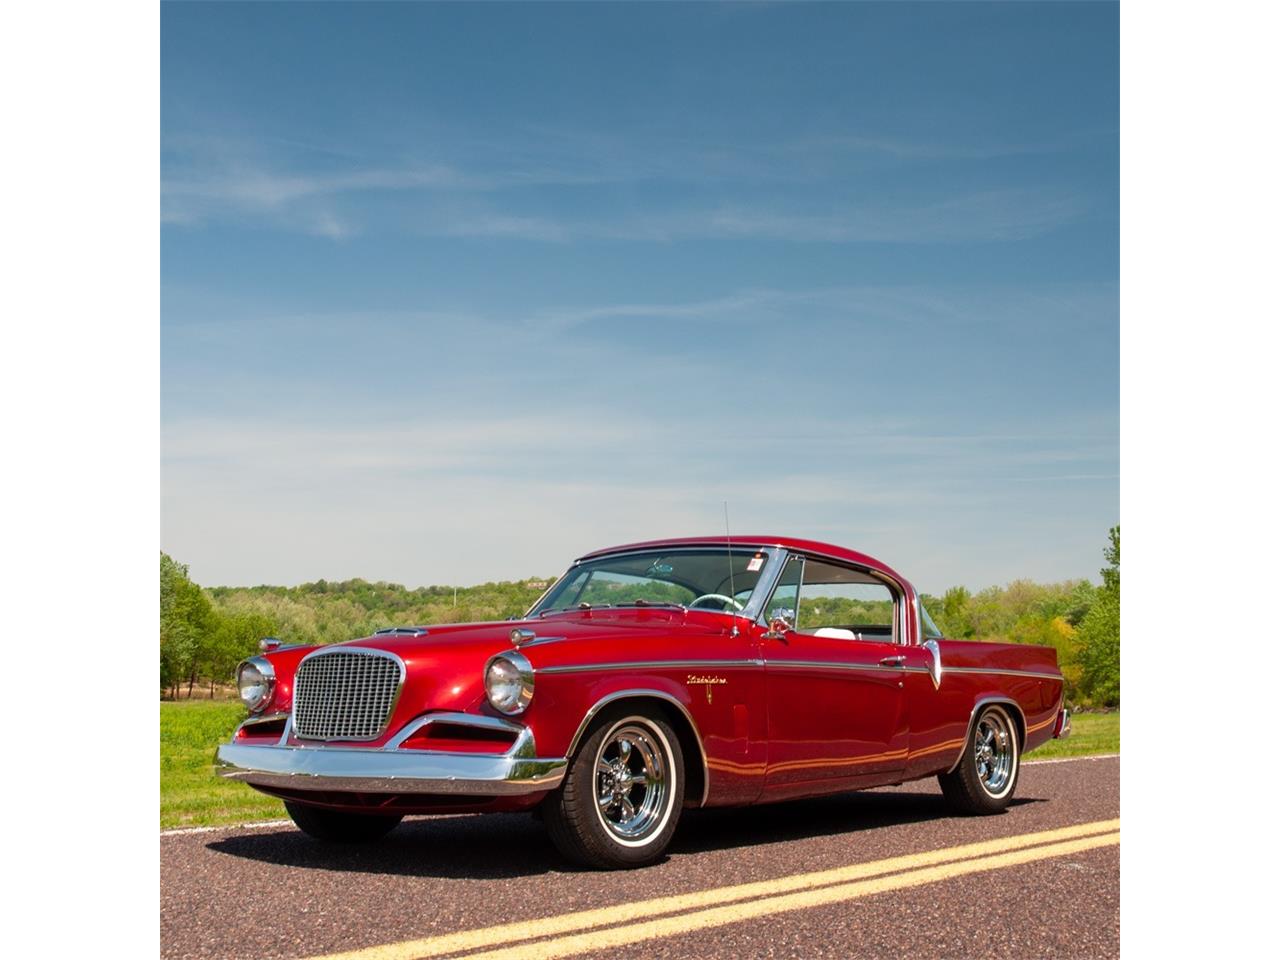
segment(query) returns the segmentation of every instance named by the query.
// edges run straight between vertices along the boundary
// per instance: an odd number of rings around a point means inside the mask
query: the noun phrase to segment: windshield
[[[746,607],[769,557],[765,551],[747,548],[704,548],[655,550],[606,556],[583,561],[574,566],[530,612],[531,617],[557,610],[628,606],[671,605],[725,612],[737,612]]]

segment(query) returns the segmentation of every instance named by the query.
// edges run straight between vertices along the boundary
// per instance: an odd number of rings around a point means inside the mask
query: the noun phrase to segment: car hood
[[[633,658],[637,651],[652,650],[659,642],[670,643],[672,635],[728,634],[734,623],[729,617],[705,611],[653,607],[565,611],[534,619],[428,626],[424,633],[378,634],[317,649],[365,648],[394,653],[405,665],[405,677],[391,729],[428,710],[477,711],[484,703],[483,672],[490,656],[513,649],[511,634],[516,628],[534,631],[535,637],[518,646],[536,669],[581,659],[610,659],[616,653],[623,658]]]

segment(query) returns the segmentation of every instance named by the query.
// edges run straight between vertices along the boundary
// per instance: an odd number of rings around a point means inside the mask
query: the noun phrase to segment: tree
[[[1118,705],[1120,696],[1120,530],[1118,524],[1109,531],[1110,546],[1104,550],[1104,557],[1109,565],[1101,570],[1103,585],[1097,592],[1094,602],[1079,626],[1080,660],[1082,668],[1081,685],[1086,695],[1097,704],[1113,706]]]
[[[189,696],[207,647],[215,620],[213,607],[201,588],[190,580],[186,567],[162,552],[160,561],[160,658],[162,687],[170,689],[176,699],[179,683],[187,682]]]

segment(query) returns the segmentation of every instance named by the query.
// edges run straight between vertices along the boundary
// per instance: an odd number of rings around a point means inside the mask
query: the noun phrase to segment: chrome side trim
[[[851,671],[873,671],[900,674],[904,672],[928,672],[927,668],[902,665],[891,665],[875,663],[853,663],[845,661],[820,661],[778,660],[766,659],[765,663],[766,669],[829,669]]]
[[[1019,733],[1024,739],[1027,726],[1025,715],[1019,705],[1013,700],[1002,697],[987,697],[978,701],[973,708],[967,725],[964,740],[956,759],[946,772],[951,773],[958,767],[968,747],[969,740],[973,732],[974,723],[980,710],[989,705],[998,705],[1011,708],[1015,711],[1020,722]],[[1019,751],[1023,748],[1025,742],[1019,742]]]
[[[674,669],[763,667],[766,661],[759,659],[735,659],[733,660],[681,660],[612,662],[596,664],[577,664],[540,667],[534,670],[535,674],[562,674],[617,670]]]
[[[702,737],[694,719],[683,703],[670,694],[663,691],[646,688],[617,691],[602,698],[589,708],[574,735],[565,756],[570,758],[574,756],[580,741],[592,720],[602,708],[613,702],[623,699],[645,697],[653,697],[661,699],[677,707],[689,724],[698,745],[703,771],[703,793],[699,800],[698,806],[705,806],[710,785],[709,768]]]
[[[1062,674],[1053,674],[1041,672],[1011,669],[970,667],[948,667],[946,673],[998,675],[1014,676],[1062,681]]]

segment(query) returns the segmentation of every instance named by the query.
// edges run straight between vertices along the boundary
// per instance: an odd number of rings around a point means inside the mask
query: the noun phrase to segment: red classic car
[[[967,814],[995,813],[1007,806],[1015,788],[1022,754],[1070,730],[1056,654],[1049,648],[943,639],[908,580],[870,556],[824,543],[776,536],[655,540],[582,556],[519,621],[386,629],[359,640],[330,646],[268,647],[238,667],[238,685],[252,715],[218,751],[222,773],[282,799],[300,829],[323,840],[370,840],[388,833],[406,814],[539,810],[558,849],[575,861],[602,868],[650,864],[667,848],[684,807],[743,805],[833,793],[938,776],[947,802]]]

